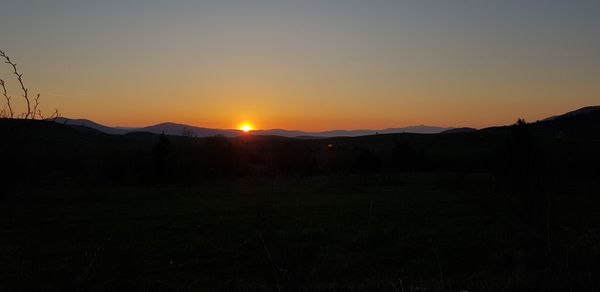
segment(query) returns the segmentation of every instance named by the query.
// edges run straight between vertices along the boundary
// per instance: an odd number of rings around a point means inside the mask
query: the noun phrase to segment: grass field
[[[548,277],[582,291],[597,284],[591,275],[596,265],[585,261],[598,259],[599,238],[594,227],[598,223],[586,216],[599,210],[594,206],[576,211],[586,222],[562,218],[560,229],[552,220],[552,230],[562,230],[541,242],[554,245],[548,250],[528,247],[522,236],[532,232],[518,219],[505,197],[492,191],[489,177],[484,175],[401,175],[397,176],[354,176],[295,179],[248,180],[189,187],[166,187],[21,191],[4,196],[0,205],[0,291],[363,291],[524,291],[542,281],[552,284]],[[552,260],[540,264],[533,260],[536,252],[553,253]]]

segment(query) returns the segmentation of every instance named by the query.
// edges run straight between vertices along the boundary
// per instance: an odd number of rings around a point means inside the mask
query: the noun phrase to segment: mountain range
[[[163,133],[169,135],[181,136],[202,137],[220,136],[229,137],[236,137],[244,134],[243,131],[235,129],[221,129],[207,128],[169,122],[143,127],[132,128],[114,127],[106,126],[87,119],[71,119],[62,117],[54,120],[58,123],[73,126],[82,126],[94,129],[109,134],[115,134],[120,135],[137,132],[141,132],[157,134]],[[253,135],[276,136],[311,139],[318,138],[343,137],[354,137],[381,134],[407,133],[420,134],[433,134],[444,133],[446,134],[470,132],[477,131],[477,129],[464,127],[460,128],[437,127],[433,126],[419,125],[421,126],[414,126],[395,128],[389,128],[378,130],[337,130],[314,132],[295,130],[278,129],[262,130],[255,130],[251,132]],[[578,116],[583,116],[595,113],[600,112],[600,106],[589,106],[560,115],[553,116],[540,121],[540,123],[546,123]]]
[[[160,134],[200,137],[220,136],[229,137],[241,136],[244,132],[236,129],[219,129],[207,128],[175,123],[167,122],[145,127],[133,128],[111,127],[103,125],[87,119],[72,119],[60,117],[54,121],[58,123],[75,126],[82,126],[98,130],[108,134],[125,134],[135,132],[146,132]],[[362,136],[380,134],[405,133],[428,134],[435,134],[454,129],[455,128],[438,127],[421,125],[398,128],[390,128],[378,130],[336,130],[316,132],[311,132],[295,130],[276,129],[264,130],[255,130],[251,132],[254,135],[271,135],[287,137],[304,138],[348,137]]]

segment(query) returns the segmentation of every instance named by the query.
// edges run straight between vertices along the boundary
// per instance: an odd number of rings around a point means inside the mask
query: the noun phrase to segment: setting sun
[[[242,131],[247,133],[251,131],[252,129],[252,127],[251,126],[247,124],[243,124],[240,128]]]

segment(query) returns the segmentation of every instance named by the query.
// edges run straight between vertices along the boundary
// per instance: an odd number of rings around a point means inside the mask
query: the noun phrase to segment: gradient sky
[[[259,128],[282,128],[312,130],[398,127],[418,124],[480,127],[512,123],[519,117],[535,120],[588,105],[600,105],[600,0],[292,0],[183,1],[119,0],[88,1],[44,0],[3,0],[0,6],[0,47],[18,62],[30,90],[42,93],[43,109],[48,112],[57,107],[65,117],[87,118],[112,126],[137,126],[169,121],[219,128],[237,127],[241,121],[251,121]],[[0,78],[8,78],[8,67],[2,67]]]

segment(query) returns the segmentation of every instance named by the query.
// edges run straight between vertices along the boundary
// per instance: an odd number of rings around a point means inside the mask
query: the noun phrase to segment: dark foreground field
[[[525,210],[501,191],[495,190],[493,176],[483,175],[426,174],[406,175],[335,176],[218,182],[194,187],[150,187],[15,191],[0,197],[0,291],[464,291],[594,291],[598,286],[600,239],[597,228],[600,210],[595,191],[599,189],[598,182],[576,183],[553,190],[545,211]]]

